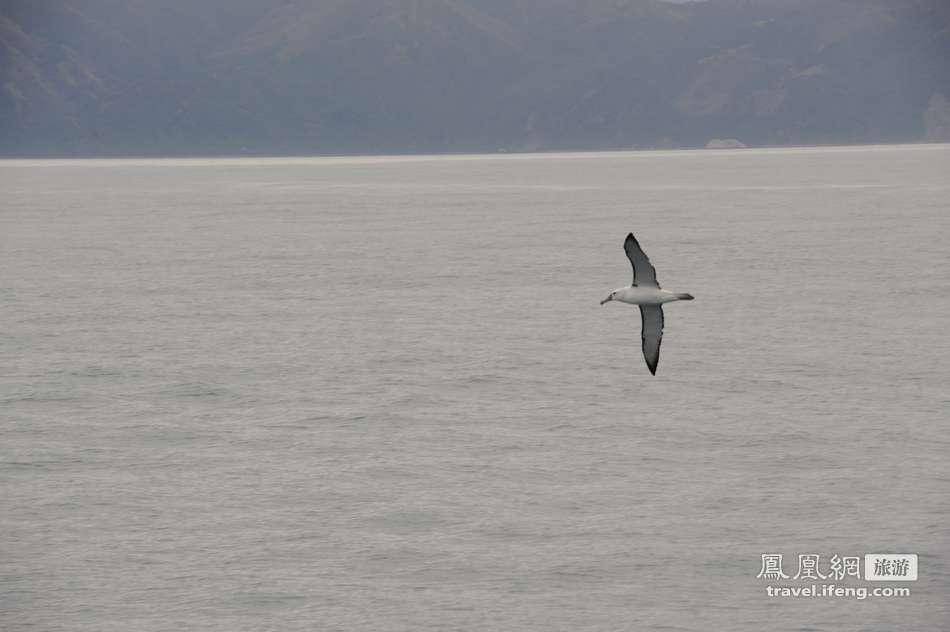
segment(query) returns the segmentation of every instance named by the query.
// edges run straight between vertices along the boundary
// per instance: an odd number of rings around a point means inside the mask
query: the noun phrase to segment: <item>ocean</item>
[[[621,631],[934,631],[950,624],[950,145],[467,156],[0,161],[0,628],[12,631]],[[622,243],[635,232],[665,289],[693,294],[697,300],[669,305],[657,376],[650,376],[640,351],[640,314],[635,306],[598,301],[632,280]],[[880,583],[832,573],[835,560],[877,553],[918,554],[918,580]],[[908,596],[769,597],[768,588],[813,586],[910,588]],[[787,578],[758,575],[780,553]],[[817,555],[818,582],[806,567]]]

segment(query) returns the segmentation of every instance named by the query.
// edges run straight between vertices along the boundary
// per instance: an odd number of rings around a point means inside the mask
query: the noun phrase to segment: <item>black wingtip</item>
[[[631,231],[626,238],[624,244],[624,248],[626,249],[628,244],[632,242],[635,247],[642,250],[642,248],[636,238]]]
[[[655,365],[651,365],[648,363],[648,368],[650,371],[652,373],[650,374],[655,376],[657,366]]]

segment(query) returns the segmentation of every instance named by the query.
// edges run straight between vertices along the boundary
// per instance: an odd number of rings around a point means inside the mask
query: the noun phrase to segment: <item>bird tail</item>
[[[680,300],[694,300],[694,298],[691,294],[685,293],[676,293],[676,298]]]

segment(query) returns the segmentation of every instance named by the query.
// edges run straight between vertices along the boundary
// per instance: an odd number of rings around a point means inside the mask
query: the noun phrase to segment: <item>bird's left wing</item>
[[[624,245],[624,249],[632,265],[634,275],[633,286],[660,288],[656,276],[656,272],[648,257],[643,251],[638,242],[631,232],[626,238]]]
[[[643,354],[651,374],[655,375],[658,363],[664,323],[664,315],[661,305],[641,305],[642,329],[641,333]]]

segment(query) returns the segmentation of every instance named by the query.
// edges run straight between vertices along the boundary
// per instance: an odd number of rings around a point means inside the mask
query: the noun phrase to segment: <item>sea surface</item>
[[[950,628],[950,145],[843,148],[375,158],[1,161],[0,169],[0,629],[7,631],[502,631],[936,631]],[[798,555],[820,555],[819,572],[828,574],[832,556],[916,552],[919,580],[881,584],[852,577],[816,582],[855,587],[911,587],[907,597],[780,598],[766,595],[767,585],[800,587]],[[633,230],[669,290],[694,293],[696,301],[669,305],[658,373],[651,377],[641,356],[638,308],[599,300],[632,278],[621,244]],[[758,578],[764,554],[783,553],[785,580]]]

